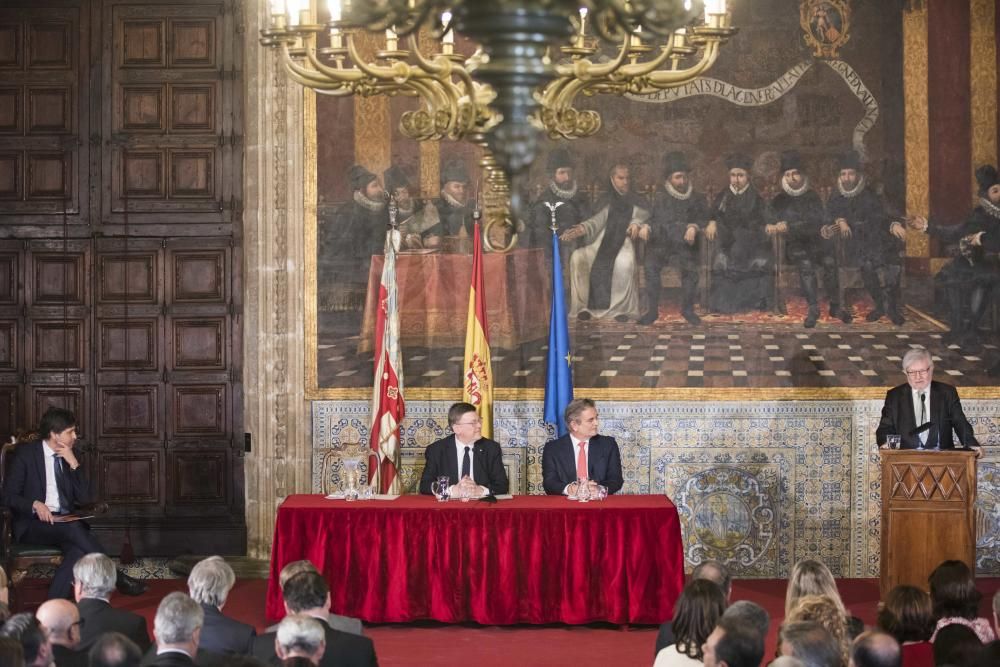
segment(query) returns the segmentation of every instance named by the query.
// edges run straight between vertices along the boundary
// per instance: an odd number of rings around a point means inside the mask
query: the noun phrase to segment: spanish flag
[[[492,438],[493,382],[485,299],[481,226],[477,218],[474,226],[473,241],[473,264],[469,302],[463,373],[463,400],[475,406],[482,421],[482,435],[486,438]]]

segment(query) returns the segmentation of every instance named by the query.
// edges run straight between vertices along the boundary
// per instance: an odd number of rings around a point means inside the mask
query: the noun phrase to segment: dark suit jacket
[[[488,488],[493,495],[508,493],[509,484],[503,463],[500,445],[494,441],[482,437],[473,447],[472,474],[475,483]],[[420,494],[432,494],[431,483],[439,476],[447,475],[453,485],[459,481],[459,469],[454,435],[452,434],[429,445],[425,451],[426,462],[420,482]]]
[[[21,539],[30,521],[36,521],[32,507],[34,500],[45,502],[46,482],[44,452],[41,440],[22,444],[16,447],[13,460],[6,476],[3,491],[3,503],[12,509],[14,514],[13,531],[15,539]],[[64,469],[68,483],[66,490],[73,507],[92,502],[89,485],[83,473],[83,465],[72,471],[67,464]]]
[[[163,667],[189,667],[193,664],[199,667],[223,667],[229,659],[229,655],[206,650],[199,648],[192,664],[185,655],[174,652],[165,653],[161,656],[157,654],[157,647],[154,642],[144,654],[140,663],[140,667],[152,667],[156,665]],[[62,667],[58,662],[56,667]]]
[[[978,446],[972,427],[964,415],[956,387],[933,380],[930,387],[930,402],[927,419],[935,425],[929,432],[926,447],[947,449],[954,448],[953,429],[958,435],[959,442],[966,446]],[[919,426],[912,399],[911,387],[907,384],[902,384],[888,391],[882,411],[881,419],[876,432],[876,439],[878,446],[884,444],[888,434],[898,434],[902,436],[903,446],[909,448],[916,447],[918,440],[913,431]]]
[[[57,667],[87,667],[89,663],[87,652],[83,651],[74,650],[58,644],[52,644],[54,662]]]
[[[225,615],[216,606],[201,604],[205,615],[200,637],[199,652],[203,650],[220,653],[251,654],[253,647],[253,640],[256,635],[256,629],[252,626],[240,622]]]
[[[576,455],[569,434],[544,444],[542,461],[543,475],[543,485],[546,493],[554,495],[562,494],[567,485],[576,481]],[[619,448],[614,438],[598,435],[589,440],[588,453],[588,477],[601,485],[606,486],[610,495],[617,492],[623,487],[623,478]]]
[[[324,622],[326,646],[324,654],[319,667],[377,667],[377,660],[373,642],[369,638],[332,629]],[[275,652],[275,640],[276,632],[260,635],[255,639],[254,644],[253,656],[271,665],[279,665],[280,661]]]
[[[107,632],[120,632],[136,643],[143,652],[151,645],[147,629],[146,620],[141,616],[123,609],[116,609],[107,602],[94,598],[83,598],[77,603],[82,623],[80,629],[81,635],[80,650],[84,651],[89,649],[99,636]]]
[[[172,651],[154,656],[152,661],[148,663],[150,666],[161,667],[194,667],[197,663],[186,654]]]

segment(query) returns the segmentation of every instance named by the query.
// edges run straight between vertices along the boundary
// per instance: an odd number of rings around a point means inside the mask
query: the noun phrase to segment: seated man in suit
[[[74,591],[82,623],[80,630],[80,648],[85,651],[103,634],[109,632],[120,632],[138,645],[143,651],[150,646],[146,622],[142,616],[123,609],[116,609],[110,605],[110,600],[115,583],[115,568],[110,558],[102,553],[92,553],[84,556],[77,561],[72,571]]]
[[[431,494],[433,482],[440,476],[447,476],[451,482],[452,498],[460,491],[466,493],[468,497],[480,497],[508,493],[508,479],[503,465],[500,444],[482,437],[482,422],[474,406],[468,403],[460,402],[452,405],[448,413],[448,418],[453,434],[439,440],[428,446],[425,451],[426,462],[419,486],[420,494]]]
[[[88,652],[89,667],[139,667],[142,658],[142,654],[138,646],[126,636],[118,632],[109,632],[100,636],[93,644]]]
[[[325,651],[325,633],[321,622],[309,616],[301,614],[294,614],[285,617],[279,624],[275,640],[275,650],[278,657],[284,662],[292,658],[300,658],[309,661],[312,665],[319,666]]]
[[[882,411],[881,419],[876,431],[876,441],[879,446],[885,445],[888,434],[897,434],[901,436],[903,446],[908,448],[954,449],[953,431],[957,433],[960,443],[965,447],[979,447],[971,425],[964,414],[958,394],[954,386],[933,380],[933,362],[930,354],[924,347],[913,347],[905,353],[901,363],[908,382],[888,391]]]
[[[311,572],[319,574],[318,568],[309,560],[300,560],[291,562],[284,566],[279,575],[279,587],[283,592],[286,584],[291,578],[302,572]],[[352,634],[363,635],[363,627],[360,619],[329,613],[327,619],[327,624],[333,629]],[[279,624],[275,624],[266,628],[265,632],[272,633],[277,631]]]
[[[221,613],[229,594],[235,582],[235,575],[231,567],[220,556],[212,556],[196,563],[188,577],[188,587],[190,595],[203,608],[204,618],[200,640],[200,648],[222,654],[250,654],[256,632],[254,627],[231,618]]]
[[[72,602],[62,599],[55,599],[44,602],[36,611],[36,617],[47,632],[52,648],[54,663],[60,667],[88,667],[88,653],[79,651],[80,637],[80,616],[76,605]]]
[[[548,442],[544,445],[542,462],[543,474],[543,487],[548,495],[575,495],[578,478],[587,478],[594,487],[601,485],[607,487],[609,495],[617,492],[623,487],[623,478],[619,448],[614,438],[598,435],[598,416],[594,401],[585,398],[572,400],[563,411],[569,434]]]
[[[86,522],[54,523],[54,517],[75,512],[77,507],[92,502],[90,488],[74,449],[76,438],[76,419],[71,411],[52,407],[41,418],[39,427],[40,441],[24,443],[17,447],[4,483],[3,502],[13,510],[13,537],[19,542],[41,545],[59,546],[63,553],[63,560],[54,575],[47,595],[51,598],[70,598],[73,566],[86,553],[103,553],[104,549],[92,534]],[[119,571],[116,581],[119,591],[129,595],[139,595],[146,590],[146,585]]]
[[[204,613],[200,605],[187,595],[181,592],[172,592],[163,598],[158,607],[154,619],[154,637],[156,641],[156,656],[149,664],[158,667],[194,667],[199,645],[201,631],[204,621]]]
[[[377,667],[377,660],[373,642],[368,638],[339,631],[330,627],[328,621],[330,602],[330,591],[326,582],[319,573],[306,571],[291,577],[286,583],[283,589],[283,601],[286,614],[303,614],[323,621],[324,627],[326,648],[319,667]],[[254,643],[254,657],[273,665],[281,663],[275,648],[276,631],[258,635]]]

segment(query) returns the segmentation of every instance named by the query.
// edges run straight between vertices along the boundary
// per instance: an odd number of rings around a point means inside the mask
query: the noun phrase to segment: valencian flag
[[[379,289],[379,302],[375,331],[374,384],[372,404],[373,423],[371,429],[368,475],[370,485],[376,493],[398,494],[401,490],[398,474],[400,459],[400,425],[405,413],[399,332],[399,315],[396,278],[396,252],[400,236],[399,230],[392,229],[387,233],[384,251],[384,262]]]
[[[555,231],[552,232],[552,293],[546,379],[544,402],[544,422],[556,424],[558,435],[562,436],[568,433],[564,418],[564,410],[573,397],[573,388],[570,346],[561,267],[559,241]]]
[[[475,406],[478,414],[482,420],[482,435],[486,438],[492,438],[493,381],[490,350],[488,339],[488,325],[485,301],[482,246],[480,224],[477,217],[474,227],[473,238],[473,265],[470,291],[463,372],[463,400]]]

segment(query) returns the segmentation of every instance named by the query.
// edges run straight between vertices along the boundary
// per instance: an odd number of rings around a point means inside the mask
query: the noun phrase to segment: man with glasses
[[[44,602],[36,611],[36,618],[47,632],[51,644],[54,663],[60,667],[86,667],[88,660],[87,654],[78,650],[80,645],[81,633],[80,627],[81,623],[79,611],[75,604],[65,599],[54,599]]]
[[[979,447],[971,425],[964,414],[957,391],[954,386],[933,380],[933,362],[930,354],[924,347],[915,347],[907,351],[902,360],[902,367],[908,382],[892,389],[887,393],[876,435],[877,444],[882,447],[891,433],[900,435],[904,448],[954,449],[953,431],[964,448]]]
[[[449,424],[453,433],[429,445],[425,451],[426,464],[420,482],[420,494],[432,494],[432,484],[438,477],[445,476],[449,477],[451,496],[482,497],[507,493],[509,484],[502,460],[500,445],[496,442],[482,437],[482,422],[473,405],[461,401],[451,406],[448,413]]]

